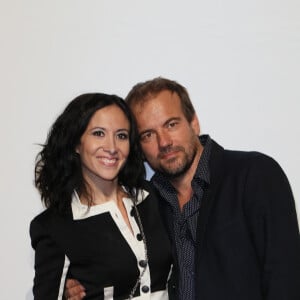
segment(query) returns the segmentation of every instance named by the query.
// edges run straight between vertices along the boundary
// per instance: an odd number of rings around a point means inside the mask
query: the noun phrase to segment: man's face
[[[198,138],[200,132],[198,120],[195,115],[190,124],[185,117],[182,110],[179,96],[175,93],[165,90],[141,104],[135,105],[131,107],[137,122],[141,146],[146,159],[153,170],[161,172],[171,178],[175,178],[184,174],[188,171],[193,163],[197,153],[200,153],[202,148]]]

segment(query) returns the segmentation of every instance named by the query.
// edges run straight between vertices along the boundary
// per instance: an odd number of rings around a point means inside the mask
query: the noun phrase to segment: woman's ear
[[[75,148],[75,152],[78,154],[80,154],[79,146],[76,146]]]

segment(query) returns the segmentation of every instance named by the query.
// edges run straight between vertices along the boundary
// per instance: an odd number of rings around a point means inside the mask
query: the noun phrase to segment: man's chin
[[[161,166],[160,171],[162,174],[170,179],[174,179],[181,176],[187,171],[186,168],[182,167],[173,167],[167,166],[169,167]]]

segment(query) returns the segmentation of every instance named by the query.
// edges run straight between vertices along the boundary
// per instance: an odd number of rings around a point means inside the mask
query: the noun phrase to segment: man
[[[162,213],[174,250],[174,270],[170,285],[170,299],[229,300],[300,300],[300,242],[298,225],[293,196],[287,178],[277,163],[266,155],[256,152],[226,151],[208,136],[200,136],[200,127],[195,111],[185,88],[176,82],[161,77],[136,85],[129,93],[126,100],[134,114],[138,125],[141,146],[146,160],[156,173],[151,180],[159,195]],[[75,290],[82,289],[75,283],[75,287],[68,290],[67,294],[76,295],[72,299],[78,299]],[[72,287],[75,282],[71,281],[66,285]]]

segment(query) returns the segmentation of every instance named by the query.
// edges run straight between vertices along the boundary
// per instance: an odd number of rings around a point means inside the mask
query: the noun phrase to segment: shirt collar
[[[71,207],[74,220],[83,219],[91,216],[100,214],[109,211],[111,208],[113,201],[109,201],[104,203],[88,207],[87,205],[81,203],[78,193],[74,190],[72,197]],[[143,189],[139,189],[138,191],[137,198],[137,204],[139,204],[144,201],[149,194],[149,192]],[[124,196],[123,201],[127,202],[132,203],[132,199]],[[126,192],[126,189],[123,185],[122,187]]]
[[[201,144],[204,148],[201,156],[193,179],[198,178],[202,180],[209,185],[210,181],[209,163],[210,155],[211,151],[212,141],[209,135],[201,135],[199,138]]]

